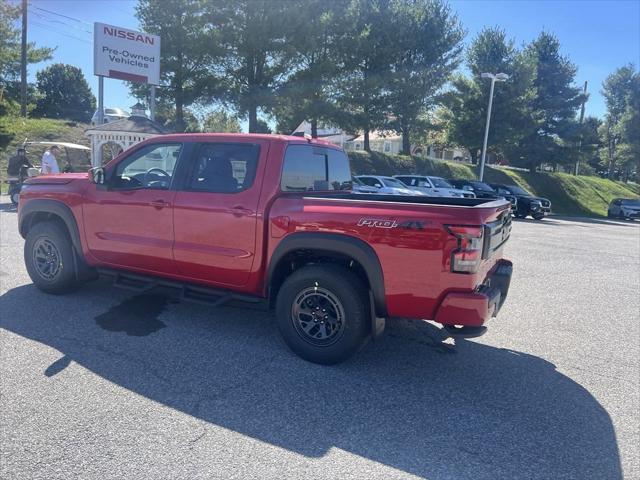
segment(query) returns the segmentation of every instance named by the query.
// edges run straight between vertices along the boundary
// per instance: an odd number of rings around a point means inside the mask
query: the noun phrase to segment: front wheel
[[[31,279],[38,289],[48,293],[59,294],[70,292],[78,286],[74,268],[74,251],[67,231],[58,222],[41,222],[33,226],[28,232],[24,247],[24,256],[26,268]]]
[[[18,205],[19,201],[19,197],[20,195],[19,191],[15,191],[10,193],[10,199],[12,204],[14,205]]]
[[[544,218],[546,216],[543,214],[535,214],[531,216],[536,220],[540,220]]]
[[[366,289],[362,281],[347,269],[335,266],[315,265],[299,269],[288,277],[279,290],[276,306],[277,326],[284,340],[291,350],[304,359],[314,363],[329,365],[344,361],[361,347],[369,332],[369,308]]]

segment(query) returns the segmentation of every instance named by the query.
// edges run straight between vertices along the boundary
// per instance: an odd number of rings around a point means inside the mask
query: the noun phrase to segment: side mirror
[[[89,180],[93,183],[99,185],[104,185],[105,183],[105,172],[103,167],[95,167],[90,169],[89,170]]]

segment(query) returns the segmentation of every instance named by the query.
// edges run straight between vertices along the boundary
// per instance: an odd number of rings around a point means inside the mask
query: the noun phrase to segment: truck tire
[[[24,258],[28,274],[37,288],[45,292],[53,294],[63,294],[74,290],[80,285],[76,278],[74,263],[74,251],[68,233],[65,228],[55,221],[48,221],[35,224],[29,231],[26,238],[24,249]]]
[[[362,281],[350,271],[342,267],[327,265],[312,265],[297,270],[286,279],[279,291],[276,304],[276,321],[282,337],[291,350],[304,359],[314,363],[329,365],[344,361],[361,347],[368,336],[369,330],[369,303],[367,299],[367,291]]]

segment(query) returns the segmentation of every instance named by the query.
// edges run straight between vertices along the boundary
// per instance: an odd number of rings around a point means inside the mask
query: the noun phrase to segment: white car
[[[633,199],[615,198],[610,204],[608,208],[607,215],[610,218],[614,217],[626,220],[640,219],[640,199]]]
[[[476,198],[475,194],[471,191],[458,189],[441,177],[417,175],[395,175],[394,178],[400,180],[410,188],[418,190],[422,192],[426,195],[438,197],[455,197]]]
[[[354,192],[363,193],[373,193],[397,195],[423,195],[425,194],[415,189],[410,188],[399,180],[395,178],[386,176],[362,175],[354,178],[363,185],[353,189]],[[374,188],[376,191],[370,191],[369,188]]]
[[[128,113],[119,108],[104,108],[104,114],[103,123],[108,123],[116,121],[125,118],[129,117]],[[92,117],[91,122],[94,126],[98,124],[99,110],[97,110]]]

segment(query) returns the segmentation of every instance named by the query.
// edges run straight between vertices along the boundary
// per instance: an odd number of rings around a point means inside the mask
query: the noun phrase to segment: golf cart
[[[90,148],[82,145],[65,142],[35,141],[29,141],[25,140],[22,145],[22,149],[32,149],[35,147],[40,157],[46,148],[57,145],[64,154],[59,156],[57,160],[62,173],[79,172],[85,172],[91,167],[90,156]],[[11,201],[14,205],[18,205],[20,191],[23,183],[26,178],[40,175],[40,168],[30,167],[25,163],[16,174],[8,176],[7,181],[9,185],[8,192]]]

